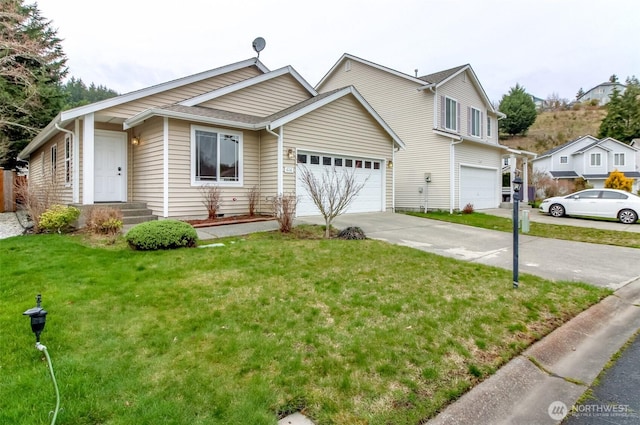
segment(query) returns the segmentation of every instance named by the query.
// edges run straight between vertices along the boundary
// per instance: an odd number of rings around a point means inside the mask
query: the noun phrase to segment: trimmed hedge
[[[186,247],[195,247],[198,239],[196,230],[189,224],[181,221],[168,219],[168,220],[151,221],[138,224],[129,230],[126,235],[126,240],[131,248],[135,250],[149,250],[172,249]]]

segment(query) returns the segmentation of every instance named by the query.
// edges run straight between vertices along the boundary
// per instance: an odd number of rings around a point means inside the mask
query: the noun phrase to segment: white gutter
[[[283,195],[283,126],[279,126],[279,134],[271,130],[270,126],[266,126],[266,131],[273,135],[277,137],[277,192],[278,196]]]

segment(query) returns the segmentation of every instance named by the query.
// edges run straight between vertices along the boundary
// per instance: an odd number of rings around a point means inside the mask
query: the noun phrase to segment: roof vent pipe
[[[416,69],[418,68],[414,69],[416,79],[418,76],[418,69]]]

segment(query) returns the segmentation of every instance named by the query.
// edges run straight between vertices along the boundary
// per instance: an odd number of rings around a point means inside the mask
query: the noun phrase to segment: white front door
[[[100,130],[95,130],[95,155],[94,162],[95,166],[94,197],[94,202],[126,202],[126,196],[127,169],[126,158],[126,133]]]

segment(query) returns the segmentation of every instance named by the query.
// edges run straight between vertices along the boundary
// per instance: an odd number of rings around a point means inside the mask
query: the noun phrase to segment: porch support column
[[[74,122],[74,134],[72,142],[72,153],[71,151],[72,158],[71,162],[72,168],[72,198],[74,203],[79,203],[80,201],[80,132],[80,120],[76,119]]]
[[[283,187],[283,152],[284,148],[283,137],[283,126],[279,127],[277,147],[278,151],[277,158],[277,191],[278,195],[283,195],[284,188]]]
[[[95,124],[94,113],[91,113],[84,116],[83,125],[83,197],[82,204],[86,205],[90,205],[94,203],[94,195],[95,185],[94,181],[95,163]]]
[[[169,217],[169,128],[168,119],[166,116],[163,120],[163,217],[165,218]]]

